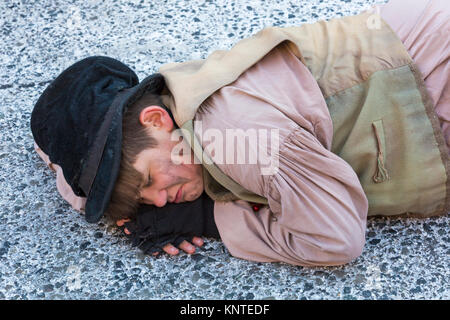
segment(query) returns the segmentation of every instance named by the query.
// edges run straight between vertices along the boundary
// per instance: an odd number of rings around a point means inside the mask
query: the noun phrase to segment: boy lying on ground
[[[174,245],[190,253],[196,250],[187,240],[201,246],[201,236],[220,237],[233,256],[254,261],[277,261],[306,266],[346,264],[360,255],[364,247],[367,216],[413,214],[422,218],[448,213],[450,201],[450,146],[449,57],[450,11],[444,0],[394,1],[380,7],[380,16],[373,12],[295,27],[264,29],[248,39],[241,40],[230,50],[213,52],[207,59],[163,65],[158,72],[139,83],[133,71],[119,61],[106,57],[89,57],[67,68],[44,92],[34,108],[31,121],[36,150],[57,173],[57,189],[74,208],[84,211],[88,222],[97,222],[103,215],[122,226],[128,222],[126,232],[149,253],[179,253]],[[181,142],[173,139],[174,133],[185,138]],[[255,153],[257,161],[248,161]]]

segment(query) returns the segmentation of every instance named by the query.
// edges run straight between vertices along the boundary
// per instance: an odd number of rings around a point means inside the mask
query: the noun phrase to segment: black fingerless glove
[[[204,191],[199,198],[191,202],[175,203],[168,203],[163,207],[158,207],[151,205],[140,205],[137,212],[135,220],[126,222],[124,226],[131,232],[130,238],[133,246],[137,246],[146,254],[151,254],[155,252],[161,252],[163,247],[169,243],[177,247],[184,240],[191,242],[194,236],[202,236],[221,239],[214,220],[214,202]]]

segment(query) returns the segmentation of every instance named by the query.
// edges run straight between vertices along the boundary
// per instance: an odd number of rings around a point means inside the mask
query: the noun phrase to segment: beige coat
[[[216,164],[223,172],[245,188],[268,199],[269,203],[255,213],[247,201],[222,202],[216,201],[214,210],[215,218],[222,239],[232,255],[256,261],[282,261],[293,264],[306,265],[326,265],[346,263],[361,254],[364,245],[368,202],[357,176],[349,164],[330,151],[333,134],[333,125],[325,101],[317,84],[308,70],[287,46],[281,44],[232,83],[220,89],[203,103],[196,115],[195,120],[202,121],[203,132],[207,128],[213,128],[222,132],[225,138],[227,129],[279,129],[278,173],[271,175],[261,175],[262,164]],[[245,144],[236,151],[245,153]],[[200,138],[199,128],[195,126],[195,133]],[[209,142],[203,141],[203,148],[207,146]]]

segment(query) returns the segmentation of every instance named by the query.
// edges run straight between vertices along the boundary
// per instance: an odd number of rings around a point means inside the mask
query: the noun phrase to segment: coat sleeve
[[[264,195],[270,204],[261,208],[258,212],[254,212],[248,202],[241,200],[225,203],[216,201],[214,209],[215,220],[223,242],[233,256],[253,261],[268,262],[281,262],[304,266],[318,266],[339,265],[347,263],[361,254],[365,241],[366,220],[368,208],[368,202],[357,176],[348,163],[327,149],[311,134],[299,126],[289,134],[280,145],[279,156],[279,168],[277,173],[270,176],[264,176]]]

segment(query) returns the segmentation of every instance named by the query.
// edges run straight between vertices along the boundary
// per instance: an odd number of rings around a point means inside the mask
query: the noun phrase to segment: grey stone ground
[[[141,79],[156,70],[163,63],[206,57],[212,50],[229,48],[240,39],[249,36],[269,25],[286,26],[357,13],[378,1],[347,0],[309,1],[191,1],[105,1],[1,0],[0,5],[0,168],[0,299],[304,299],[450,299],[449,280],[449,216],[423,220],[399,218],[377,218],[368,221],[367,244],[361,257],[347,266],[322,268],[302,268],[279,263],[254,263],[231,257],[221,242],[210,241],[194,255],[181,254],[176,257],[151,258],[134,249],[117,230],[109,230],[104,224],[90,225],[59,196],[55,184],[55,175],[47,168],[34,151],[29,121],[33,105],[44,88],[59,72],[81,58],[92,55],[108,55],[123,61],[135,70]]]

